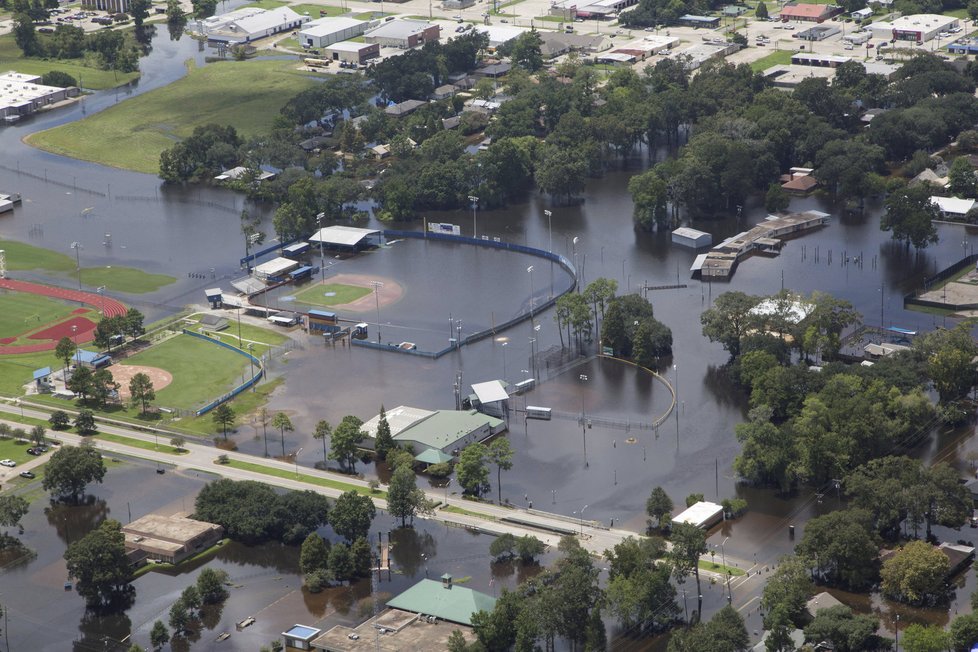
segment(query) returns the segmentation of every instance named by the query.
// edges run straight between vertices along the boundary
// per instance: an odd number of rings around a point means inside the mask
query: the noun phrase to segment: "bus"
[[[532,406],[526,406],[526,418],[533,419],[550,420],[552,415],[552,409],[548,407]]]
[[[304,58],[303,62],[306,66],[315,68],[316,67],[328,67],[331,63],[331,61],[327,59],[307,58]]]

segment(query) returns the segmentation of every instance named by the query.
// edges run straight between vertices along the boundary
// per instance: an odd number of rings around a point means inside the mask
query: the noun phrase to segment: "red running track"
[[[0,288],[21,292],[35,294],[64,300],[84,303],[92,307],[96,310],[101,310],[106,317],[111,317],[125,315],[128,307],[115,299],[98,294],[10,279],[0,279]],[[54,349],[58,343],[54,340],[48,340],[35,344],[12,346],[0,346],[0,354],[17,354],[41,352]],[[91,324],[91,328],[83,332],[79,331],[75,335],[75,341],[80,344],[90,342],[94,337],[95,324]]]

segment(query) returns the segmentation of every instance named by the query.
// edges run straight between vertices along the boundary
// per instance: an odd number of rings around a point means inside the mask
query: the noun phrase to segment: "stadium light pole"
[[[377,316],[377,339],[378,345],[381,341],[380,322],[379,299],[379,289],[385,285],[379,281],[371,281],[371,285],[373,286],[375,295],[375,300]]]
[[[527,271],[529,278],[530,291],[529,304],[529,309],[532,325],[533,317],[533,276],[534,266],[527,266],[526,272]]]
[[[477,207],[479,199],[478,197],[471,195],[467,198],[472,203],[473,211],[473,238],[477,238]]]
[[[322,284],[325,284],[325,269],[323,249],[323,242],[321,232],[321,222],[325,214],[321,212],[316,216],[318,229],[317,236],[319,239],[319,244],[321,263],[320,267],[321,269],[321,280]]]
[[[552,254],[552,210],[544,210],[544,213],[548,220],[548,253]],[[553,261],[551,257],[550,264],[551,280],[549,296],[548,299],[553,297],[554,276]]]
[[[302,452],[303,448],[301,446],[296,452],[294,455],[295,473],[297,480],[299,477],[298,468],[298,464],[297,459],[299,454]]]
[[[82,245],[76,241],[71,243],[71,248],[75,250],[76,256],[76,270],[78,281],[78,288],[81,292],[81,279],[80,274],[81,270],[80,265],[80,256],[79,251],[82,247]]]
[[[100,298],[100,313],[101,317],[104,317],[104,293],[106,289],[105,284],[96,288],[96,292]]]
[[[585,464],[586,469],[589,466],[587,458],[586,445],[586,420],[585,411],[584,394],[582,390],[581,399],[581,403],[582,407],[581,412],[582,435]],[[586,383],[589,377],[585,374],[580,374],[579,379],[582,383]]]

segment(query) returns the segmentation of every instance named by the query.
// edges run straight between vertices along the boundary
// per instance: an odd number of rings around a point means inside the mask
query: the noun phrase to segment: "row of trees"
[[[13,32],[16,43],[26,57],[45,57],[55,59],[84,59],[91,62],[98,68],[123,72],[133,72],[138,70],[138,63],[141,52],[139,45],[131,36],[122,31],[110,30],[103,30],[87,34],[81,27],[60,23],[55,27],[53,35],[38,34],[35,24],[35,11],[30,13],[23,12],[15,14]],[[148,4],[148,0],[137,0],[136,4],[143,3]]]

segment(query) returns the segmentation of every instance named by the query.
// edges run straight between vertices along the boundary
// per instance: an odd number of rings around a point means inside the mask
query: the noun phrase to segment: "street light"
[[[581,420],[582,430],[583,448],[586,469],[589,466],[587,458],[586,445],[586,425],[584,396],[584,392],[582,390],[581,399]],[[580,374],[579,379],[582,383],[586,383],[589,377],[585,374]]]
[[[544,214],[548,219],[548,252],[552,253],[552,211],[548,210],[544,210]]]
[[[476,221],[477,207],[479,199],[478,197],[469,195],[468,200],[472,203],[473,215],[473,238],[477,238],[477,223]]]
[[[100,315],[104,318],[104,293],[106,289],[105,284],[96,288],[96,292],[100,298]]]
[[[377,315],[377,339],[378,345],[381,341],[380,324],[379,299],[379,288],[384,286],[383,282],[377,281],[371,281],[371,285],[373,286],[375,295],[375,299]]]
[[[321,263],[321,280],[322,284],[325,284],[325,268],[323,248],[323,240],[321,232],[322,227],[321,222],[325,216],[325,212],[319,212],[316,217],[318,229],[317,236],[319,239],[319,244]]]
[[[724,573],[726,577],[726,581],[728,593],[728,603],[732,602],[732,595],[730,587],[730,574],[725,561],[725,556],[724,545],[729,538],[729,535],[720,543],[722,562],[724,569]]]
[[[83,246],[78,242],[76,241],[71,243],[71,248],[75,250],[76,256],[76,269],[78,280],[78,285],[79,291],[81,290],[80,263],[80,256],[79,251]]]
[[[584,513],[584,512],[588,507],[588,505],[584,505],[581,510],[580,512],[580,516],[581,534],[583,536]]]
[[[298,464],[297,459],[299,454],[302,452],[303,448],[301,446],[296,452],[294,455],[294,459],[295,469],[296,479],[300,478],[299,477],[298,468]]]
[[[529,308],[530,312],[531,322],[533,318],[533,277],[534,266],[527,266],[527,272],[529,276],[530,289]]]
[[[572,239],[575,274],[575,283],[578,287],[577,288],[578,292],[580,292],[579,281],[579,273],[578,266],[577,251],[576,246],[579,240],[580,239],[576,236]]]
[[[502,350],[503,366],[503,379],[505,380],[507,374],[506,369],[506,353],[505,353],[508,342],[503,342],[501,345]]]

